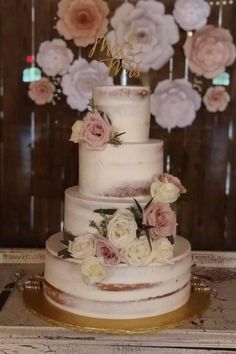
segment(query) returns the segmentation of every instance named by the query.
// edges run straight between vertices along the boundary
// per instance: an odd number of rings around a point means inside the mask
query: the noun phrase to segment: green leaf
[[[72,258],[71,254],[69,252],[65,252],[62,256],[63,259]]]
[[[137,229],[136,232],[136,236],[139,240],[141,234],[141,230],[139,229]]]
[[[145,206],[144,209],[148,208],[148,207],[151,203],[152,202],[154,197],[153,196]]]
[[[152,249],[151,240],[148,230],[145,230],[145,234],[147,238],[151,251]]]
[[[123,133],[115,133],[115,137],[118,137],[122,135],[126,134],[126,132],[121,132]]]
[[[137,210],[133,207],[131,206],[129,209],[133,214],[136,222],[139,228],[141,228],[142,224],[142,217],[139,216],[141,215],[139,215]]]
[[[61,240],[61,242],[63,245],[68,246],[69,245],[69,241],[67,240]]]
[[[174,242],[174,237],[172,234],[171,236],[167,236],[167,238],[173,246]]]
[[[138,201],[134,198],[133,198],[138,209],[141,214],[143,213],[142,207],[141,206]]]
[[[118,210],[116,209],[101,209],[103,208],[94,210],[95,213],[110,215],[112,215]]]
[[[142,224],[142,228],[143,230],[147,230],[152,228],[155,226]]]
[[[69,253],[68,250],[68,248],[64,248],[66,249],[63,249],[58,252],[58,256],[62,256],[67,253]]]

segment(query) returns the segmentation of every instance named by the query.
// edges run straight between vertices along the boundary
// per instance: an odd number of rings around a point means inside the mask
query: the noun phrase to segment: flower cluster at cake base
[[[115,146],[118,146],[122,144],[121,136],[126,133],[124,132],[119,133],[112,128],[112,123],[108,116],[94,104],[94,102],[91,98],[90,103],[90,111],[85,116],[83,120],[76,121],[72,127],[72,133],[69,141],[76,143],[85,143],[86,147],[94,150],[99,150],[105,148],[106,144],[110,143]]]
[[[155,263],[170,262],[173,257],[177,223],[176,220],[175,204],[180,195],[186,192],[179,179],[169,174],[164,174],[158,177],[155,177],[151,185],[151,198],[147,204],[143,206],[135,198],[132,206],[126,209],[97,209],[93,211],[100,216],[90,221],[88,233],[73,238],[73,241],[62,241],[68,246],[57,254],[65,258],[73,258],[77,260],[81,263],[81,273],[84,280],[87,284],[95,284],[100,282],[106,278],[106,271],[108,266],[115,266],[120,264],[124,264],[132,266],[145,266],[151,263]]]

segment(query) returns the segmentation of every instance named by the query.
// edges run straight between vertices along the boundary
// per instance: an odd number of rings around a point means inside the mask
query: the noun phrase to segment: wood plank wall
[[[77,112],[70,109],[63,100],[56,106],[46,106],[40,107],[33,104],[27,96],[27,84],[22,82],[22,70],[27,67],[26,55],[31,54],[31,0],[0,0],[0,247],[43,247],[46,239],[53,233],[61,229],[63,218],[63,197],[65,188],[77,184],[78,172],[77,145],[69,143],[70,127],[77,118]],[[203,250],[236,250],[236,131],[235,127],[236,113],[236,64],[228,70],[232,81],[229,88],[232,99],[230,106],[224,113],[210,114],[202,107],[193,125],[184,129],[173,129],[170,133],[156,125],[152,118],[151,137],[165,139],[165,162],[170,161],[170,173],[180,176],[189,193],[180,201],[178,213],[179,233],[190,240],[194,249]],[[54,28],[58,0],[35,0],[35,42],[36,52],[40,42],[59,36]],[[180,41],[175,47],[173,78],[184,77],[184,59],[182,48],[186,33],[182,32]],[[223,26],[231,30],[236,41],[236,0],[234,3],[224,6],[223,17]],[[157,72],[153,71],[132,83],[149,84],[153,89],[158,81],[169,77],[169,64]],[[214,5],[209,22],[216,25],[218,20],[218,6]],[[172,12],[174,0],[164,1],[168,13]],[[110,0],[109,4],[113,11],[122,1]],[[203,92],[211,85],[210,81],[202,80],[202,88]],[[83,48],[82,56],[87,57],[88,50]],[[76,54],[77,49],[70,42],[70,46]],[[191,82],[195,79],[194,75],[190,75]]]

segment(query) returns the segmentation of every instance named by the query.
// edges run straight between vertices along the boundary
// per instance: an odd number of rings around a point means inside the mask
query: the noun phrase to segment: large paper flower
[[[155,117],[156,122],[163,128],[171,129],[175,127],[179,127],[182,128],[186,126],[191,125],[194,120],[196,116],[196,111],[200,108],[201,104],[201,98],[197,91],[195,91],[190,83],[183,79],[172,80],[166,80],[159,82],[154,91],[151,97],[151,112]]]
[[[90,44],[94,43],[96,37],[103,36],[107,31],[108,21],[106,17],[109,13],[109,9],[106,1],[102,0],[61,0],[58,5],[58,10],[57,14],[59,19],[56,25],[58,32],[67,40],[73,39],[74,43],[78,46],[86,47]]]
[[[74,61],[70,67],[68,73],[63,76],[61,84],[62,86],[63,92],[67,97],[67,102],[72,109],[76,109],[82,111],[86,109],[89,102],[89,100],[92,96],[92,87],[97,86],[113,85],[113,79],[108,76],[108,70],[107,66],[103,63],[94,60],[90,63],[81,58]]]
[[[185,54],[188,59],[190,69],[198,75],[202,75],[206,78],[211,79],[224,72],[226,66],[230,65],[235,61],[236,55],[236,49],[231,35],[229,30],[211,25],[207,25],[202,28],[194,33],[191,37],[188,36],[185,43],[183,47]]]
[[[222,112],[226,109],[230,100],[230,96],[226,90],[225,87],[221,86],[217,86],[213,87],[209,87],[206,92],[203,98],[203,101],[206,107],[209,112],[218,112],[216,111]]]
[[[38,53],[36,57],[37,64],[42,68],[46,75],[51,76],[62,75],[66,73],[70,65],[73,60],[73,54],[71,50],[66,47],[66,43],[60,39],[54,39],[51,41],[46,41],[40,44]]]
[[[156,70],[162,67],[170,58],[174,53],[172,45],[176,43],[179,39],[179,35],[178,28],[171,15],[165,15],[165,9],[163,4],[159,2],[151,0],[145,1],[141,0],[135,5],[126,2],[120,6],[115,12],[115,14],[111,20],[111,24],[114,30],[108,33],[107,38],[113,48],[116,44],[124,45],[129,43],[129,47],[124,51],[123,56],[125,63],[129,60],[133,61],[137,64],[140,71],[146,72],[151,68]]]
[[[43,105],[47,103],[51,103],[52,102],[54,97],[55,87],[49,80],[48,78],[43,78],[39,80],[31,82],[29,86],[28,96],[37,104],[39,105]]]
[[[209,16],[210,12],[210,7],[209,5],[206,1],[202,0],[177,0],[175,3],[173,14],[174,18],[181,28],[187,31],[192,30],[196,30],[206,25],[207,21],[207,17]]]

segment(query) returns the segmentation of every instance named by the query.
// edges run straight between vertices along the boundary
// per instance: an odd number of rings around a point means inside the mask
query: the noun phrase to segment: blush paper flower
[[[61,35],[67,40],[74,40],[75,45],[85,47],[95,42],[96,37],[103,36],[107,31],[108,21],[107,17],[109,13],[109,8],[106,1],[102,0],[61,0],[58,5],[58,9],[57,14],[59,18],[56,24],[56,27],[60,35]]]
[[[66,44],[63,40],[59,39],[54,39],[51,41],[46,41],[40,44],[38,53],[36,57],[36,60],[38,64],[42,69],[46,75],[51,76],[62,75],[66,73],[72,61],[74,56],[71,50],[67,48]]]
[[[178,23],[180,27],[186,31],[196,30],[201,28],[202,27],[207,24],[207,19],[210,13],[210,7],[208,3],[206,1],[202,0],[177,0],[175,3],[173,14],[174,17],[176,22]]]
[[[194,90],[191,84],[187,81],[183,79],[178,79],[174,80],[166,80],[159,82],[151,96],[151,112],[155,117],[155,121],[163,128],[171,129],[177,127],[182,128],[192,124],[196,116],[196,111],[200,108],[201,104],[201,98],[198,92]]]
[[[39,105],[43,105],[47,103],[51,103],[52,102],[54,97],[55,87],[49,80],[48,78],[43,78],[39,80],[31,82],[29,86],[28,94],[31,99],[37,104]]]
[[[122,45],[129,43],[130,47],[126,51],[130,53],[128,59],[137,64],[138,69],[142,72],[146,72],[151,68],[157,70],[167,63],[174,53],[173,45],[179,40],[179,33],[178,28],[171,15],[165,15],[165,8],[163,4],[157,1],[149,0],[145,1],[141,0],[135,5],[126,2],[116,9],[115,13],[111,20],[111,24],[114,29],[107,34],[107,38],[113,49],[117,44]]]
[[[188,60],[190,70],[196,74],[201,75],[208,79],[214,78],[225,71],[225,67],[229,66],[235,61],[236,55],[236,50],[235,46],[233,42],[232,36],[229,30],[211,25],[207,25],[202,28],[194,33],[191,37],[188,36],[184,45],[184,52]]]
[[[100,86],[113,85],[113,78],[108,75],[108,70],[107,66],[103,63],[94,60],[90,63],[86,60],[82,58],[74,61],[70,67],[68,73],[63,76],[62,79],[61,84],[63,92],[67,97],[67,103],[72,109],[76,109],[82,111],[86,109],[90,99],[92,96],[92,88],[95,86]]]
[[[218,112],[216,111],[222,112],[226,109],[228,105],[230,100],[230,96],[226,90],[225,87],[221,86],[216,86],[212,87],[209,87],[206,92],[203,98],[203,101],[205,105],[207,110],[210,112]]]

